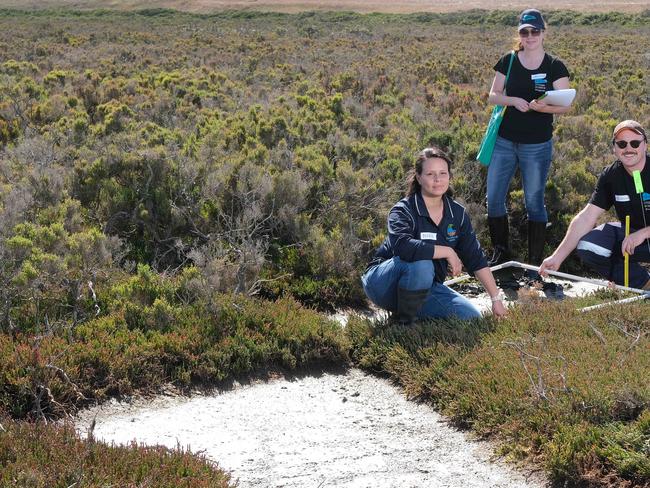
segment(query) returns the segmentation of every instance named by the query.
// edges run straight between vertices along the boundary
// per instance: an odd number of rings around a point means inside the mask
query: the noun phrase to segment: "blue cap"
[[[545,23],[543,18],[541,12],[535,9],[526,9],[520,14],[519,19],[519,23],[518,30],[525,28],[531,28],[535,29],[544,30],[545,28]]]

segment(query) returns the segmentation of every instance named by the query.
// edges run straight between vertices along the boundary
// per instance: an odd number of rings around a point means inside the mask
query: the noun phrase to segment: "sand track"
[[[133,405],[113,403],[83,412],[76,425],[82,434],[97,414],[95,436],[108,442],[127,443],[135,438],[140,443],[188,447],[194,452],[200,451],[238,478],[242,488],[273,487],[296,488],[337,487],[374,488],[434,486],[438,488],[540,488],[548,485],[538,475],[532,476],[490,458],[493,445],[469,440],[467,435],[453,428],[429,406],[406,400],[402,391],[385,380],[352,369],[343,374],[325,373],[294,378],[289,381],[281,379],[241,386],[215,395],[191,397],[158,397],[152,401],[139,400]]]

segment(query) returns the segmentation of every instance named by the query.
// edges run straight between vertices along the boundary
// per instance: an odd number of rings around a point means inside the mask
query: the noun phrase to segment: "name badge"
[[[437,233],[426,232],[422,232],[420,236],[420,239],[423,240],[437,240]]]
[[[534,80],[545,79],[546,77],[546,73],[540,73],[536,74],[532,74],[531,76],[531,79]]]
[[[615,201],[620,202],[629,202],[630,200],[630,199],[629,195],[621,195],[615,194]]]

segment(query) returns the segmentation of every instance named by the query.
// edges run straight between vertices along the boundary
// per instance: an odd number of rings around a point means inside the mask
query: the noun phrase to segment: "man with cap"
[[[618,284],[624,284],[624,253],[629,253],[629,285],[634,288],[650,289],[650,274],[638,263],[650,261],[650,157],[647,153],[647,133],[640,123],[632,120],[624,120],[614,128],[612,143],[616,161],[604,169],[597,182],[596,187],[588,203],[572,220],[564,238],[552,255],[544,259],[540,267],[540,275],[546,276],[548,270],[556,270],[575,248],[583,262],[603,277]],[[600,216],[613,205],[619,221],[606,223],[595,227]],[[630,235],[625,236],[626,215],[630,217]]]

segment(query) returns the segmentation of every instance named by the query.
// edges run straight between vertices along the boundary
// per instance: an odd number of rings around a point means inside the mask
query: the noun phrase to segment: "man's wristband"
[[[493,296],[490,297],[493,304],[494,303],[498,301],[504,302],[505,297],[501,291],[499,291],[499,292],[497,295]]]

